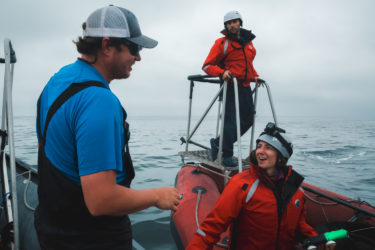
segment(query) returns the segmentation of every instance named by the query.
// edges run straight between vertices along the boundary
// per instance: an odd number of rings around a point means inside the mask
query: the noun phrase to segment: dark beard
[[[229,32],[230,36],[237,37],[238,37],[238,36],[240,33],[240,29],[236,30],[238,29],[230,29],[232,30],[228,30],[228,34]]]
[[[239,39],[237,33],[232,33],[232,32],[228,30],[228,36],[231,40],[235,41],[239,41]]]

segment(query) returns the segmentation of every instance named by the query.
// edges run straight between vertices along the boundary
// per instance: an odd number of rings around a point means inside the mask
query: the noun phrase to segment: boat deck
[[[214,161],[212,159],[211,155],[210,150],[198,150],[194,151],[183,151],[178,154],[182,157],[183,161],[185,157],[198,162],[209,165],[221,170],[227,170],[231,171],[238,170],[238,166],[236,167],[228,167],[218,162],[218,160]],[[250,168],[248,159],[246,158],[247,159],[242,159],[242,169],[246,169]],[[238,162],[238,158],[234,156],[233,158],[235,162]]]

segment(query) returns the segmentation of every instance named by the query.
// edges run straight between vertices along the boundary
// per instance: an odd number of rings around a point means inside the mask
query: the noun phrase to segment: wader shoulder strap
[[[88,82],[76,83],[72,83],[54,102],[49,109],[47,115],[44,127],[43,133],[41,133],[40,114],[40,104],[41,96],[39,97],[37,105],[37,128],[40,139],[41,146],[45,146],[46,137],[46,133],[49,123],[53,116],[56,112],[69,98],[73,96],[77,93],[89,87],[95,86],[98,87],[106,88],[104,84],[100,82],[94,81],[86,81]]]

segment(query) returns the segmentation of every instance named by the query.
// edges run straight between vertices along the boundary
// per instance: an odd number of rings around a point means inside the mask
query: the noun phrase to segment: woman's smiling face
[[[268,175],[270,175],[274,174],[276,167],[277,157],[278,151],[269,144],[263,141],[259,141],[257,145],[256,153],[256,157],[258,164],[258,166],[266,171]]]

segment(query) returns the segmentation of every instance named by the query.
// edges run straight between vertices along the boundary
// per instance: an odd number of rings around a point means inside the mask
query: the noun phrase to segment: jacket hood
[[[243,40],[244,40],[245,44],[252,41],[256,37],[252,32],[251,30],[247,30],[242,28],[240,28],[240,35]],[[237,38],[230,34],[228,32],[226,29],[224,29],[220,32],[229,39],[232,40],[238,40]]]

